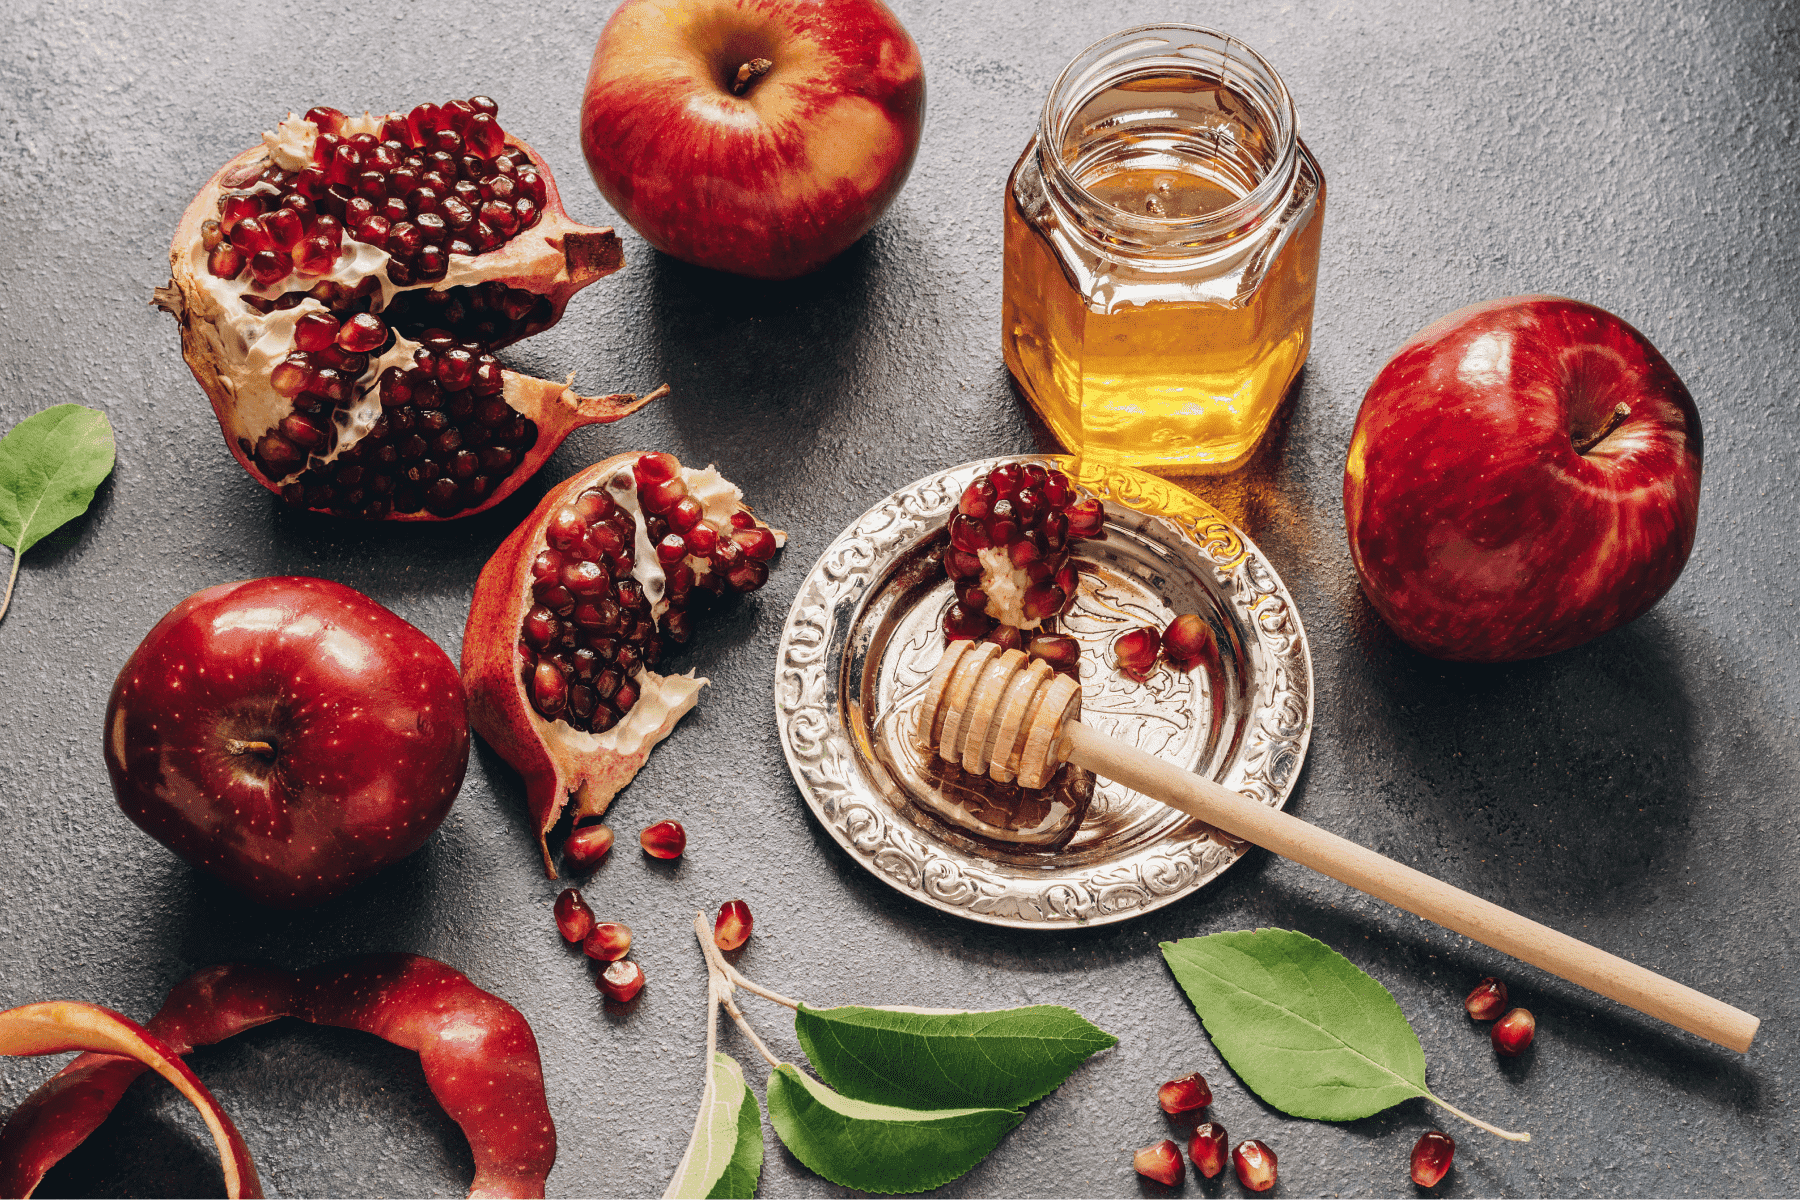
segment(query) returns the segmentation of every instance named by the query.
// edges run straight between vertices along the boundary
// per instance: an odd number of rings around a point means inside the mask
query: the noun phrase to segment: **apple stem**
[[[274,746],[266,741],[245,741],[232,739],[227,742],[230,753],[238,755],[251,754],[266,758],[273,758],[276,752]]]
[[[1619,427],[1630,414],[1630,407],[1624,402],[1619,402],[1611,411],[1601,427],[1586,438],[1574,442],[1576,453],[1585,454]]]
[[[743,96],[754,82],[769,71],[774,65],[771,60],[764,58],[757,58],[744,63],[739,67],[731,88],[733,96]]]

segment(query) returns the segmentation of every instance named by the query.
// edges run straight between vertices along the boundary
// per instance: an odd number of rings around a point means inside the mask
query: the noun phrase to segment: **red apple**
[[[1493,662],[1526,659],[1573,647],[1641,615],[1671,587],[1687,560],[1695,534],[1702,462],[1702,425],[1689,392],[1659,352],[1635,328],[1598,307],[1560,297],[1523,295],[1466,307],[1429,325],[1399,349],[1370,386],[1358,416],[1346,466],[1344,501],[1351,555],[1370,603],[1407,643],[1440,659]]]
[[[104,751],[116,798],[126,815],[182,858],[263,903],[290,909],[322,902],[418,848],[445,817],[464,776],[470,743],[459,673],[441,648],[400,617],[350,587],[320,579],[282,576],[207,588],[181,602],[156,625],[124,666],[113,689],[106,717]]]
[[[881,0],[625,0],[607,22],[596,48],[583,98],[580,138],[594,179],[615,211],[657,249],[694,264],[760,278],[787,279],[815,270],[864,235],[898,193],[914,160],[924,116],[925,89],[920,52]]]

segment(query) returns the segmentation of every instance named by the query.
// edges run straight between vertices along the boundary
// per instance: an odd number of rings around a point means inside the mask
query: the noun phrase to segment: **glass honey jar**
[[[1171,24],[1131,28],[1093,44],[1064,69],[1045,102],[1039,127],[1010,175],[1005,214],[1003,354],[1017,385],[1058,438],[1078,456],[1176,474],[1230,471],[1250,457],[1309,352],[1325,194],[1323,172],[1298,136],[1292,99],[1272,66],[1230,36],[1194,26]]]

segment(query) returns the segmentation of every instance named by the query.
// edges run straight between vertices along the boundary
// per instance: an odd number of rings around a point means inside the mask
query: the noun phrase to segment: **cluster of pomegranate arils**
[[[356,382],[367,368],[370,352],[391,345],[390,327],[379,315],[355,309],[367,299],[359,294],[346,305],[334,297],[329,312],[306,312],[294,325],[295,350],[271,370],[270,383],[295,409],[246,451],[272,482],[302,472],[281,487],[281,496],[289,503],[373,519],[425,509],[442,516],[480,505],[519,464],[538,438],[537,424],[514,411],[505,401],[503,369],[482,342],[461,342],[441,327],[415,331],[420,344],[409,366],[389,366],[377,380],[382,413],[360,438],[328,463],[321,458],[337,446],[337,412],[357,399]],[[529,310],[538,298],[494,281],[468,289],[471,304]],[[312,290],[350,290],[325,282]]]
[[[663,452],[638,457],[632,468],[639,505],[665,581],[660,637],[652,603],[633,574],[636,532],[634,517],[611,498],[603,486],[590,487],[552,515],[546,530],[547,547],[532,561],[532,605],[524,619],[518,651],[527,695],[538,715],[586,732],[605,732],[633,707],[639,695],[633,677],[640,667],[655,666],[662,651],[661,636],[683,644],[691,635],[692,608],[699,601],[760,589],[767,581],[768,563],[779,547],[775,534],[745,509],[735,510],[724,530],[705,519],[702,503],[690,496],[677,459]]]
[[[378,132],[343,133],[348,117],[334,108],[314,107],[304,117],[319,129],[308,166],[292,171],[272,162],[249,187],[221,195],[218,218],[201,226],[209,273],[221,279],[238,279],[247,271],[255,286],[267,290],[292,274],[313,278],[333,271],[346,236],[389,252],[389,279],[399,287],[443,279],[452,253],[475,255],[494,249],[539,220],[548,188],[524,150],[508,151],[493,99],[481,96],[387,115]]]
[[[1241,1185],[1251,1192],[1265,1192],[1274,1186],[1277,1178],[1277,1157],[1264,1142],[1248,1138],[1229,1151],[1229,1159]],[[1221,1174],[1227,1162],[1228,1133],[1221,1123],[1208,1120],[1196,1125],[1189,1141],[1188,1151],[1197,1173],[1209,1180]],[[1212,1092],[1202,1074],[1195,1072],[1162,1084],[1158,1090],[1158,1106],[1169,1116],[1179,1118],[1199,1112],[1212,1102]],[[1140,1174],[1168,1186],[1178,1185],[1184,1172],[1180,1149],[1172,1139],[1166,1138],[1134,1152],[1133,1167]]]
[[[1535,1019],[1532,1013],[1521,1007],[1508,1008],[1508,993],[1506,983],[1494,977],[1488,977],[1481,980],[1464,1000],[1465,1010],[1472,1019],[1480,1021],[1494,1021],[1490,1036],[1494,1051],[1505,1057],[1519,1057],[1529,1048],[1535,1038]]]
[[[1078,540],[1100,536],[1105,515],[1098,499],[1078,499],[1075,487],[1064,473],[1033,463],[1007,463],[974,480],[965,490],[949,525],[950,546],[943,552],[944,567],[953,581],[957,599],[946,612],[943,625],[947,641],[984,638],[1008,648],[1021,648],[1024,628],[1034,628],[1059,614],[1076,594],[1077,572],[1069,558],[1071,545]],[[994,598],[1001,587],[1018,593],[1015,601]]]
[[[1155,627],[1145,626],[1125,631],[1116,637],[1112,645],[1113,654],[1122,672],[1140,683],[1145,681],[1160,657],[1178,671],[1190,671],[1217,653],[1216,636],[1209,625],[1197,614],[1181,614],[1172,620],[1166,629],[1159,632]]]
[[[643,988],[646,978],[640,965],[625,958],[633,942],[631,929],[623,923],[598,921],[578,888],[563,889],[554,903],[553,912],[560,935],[566,942],[580,946],[585,956],[603,965],[596,977],[596,986],[607,998],[623,1004],[631,1000]],[[591,824],[575,830],[565,845],[565,857],[580,870],[592,870],[609,852],[615,840],[610,828],[602,824]],[[677,821],[661,821],[640,832],[640,843],[647,854],[664,859],[679,857],[685,848],[685,831]]]

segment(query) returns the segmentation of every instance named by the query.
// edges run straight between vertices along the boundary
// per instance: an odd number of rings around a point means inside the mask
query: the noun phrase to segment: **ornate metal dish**
[[[1059,630],[1082,642],[1083,721],[1277,808],[1287,802],[1311,737],[1313,680],[1305,634],[1290,596],[1260,551],[1214,509],[1178,487],[1131,468],[1078,466],[1073,459],[1031,455],[974,462],[927,477],[881,500],[828,546],[799,589],[780,640],[774,693],[778,728],[794,780],[816,816],[845,851],[892,887],[934,908],[976,921],[1026,930],[1123,921],[1179,900],[1216,877],[1245,853],[1244,844],[1118,784],[1068,772],[1043,795],[1026,796],[921,760],[903,734],[943,645],[940,621],[954,594],[941,569],[928,561],[968,483],[1003,462],[1036,462],[1061,469],[1106,504],[1106,536],[1077,546],[1083,583]],[[1163,626],[1180,612],[1199,612],[1216,630],[1223,662],[1220,672],[1177,672],[1164,664],[1141,686],[1118,674],[1107,650],[1115,634],[1138,623]]]

